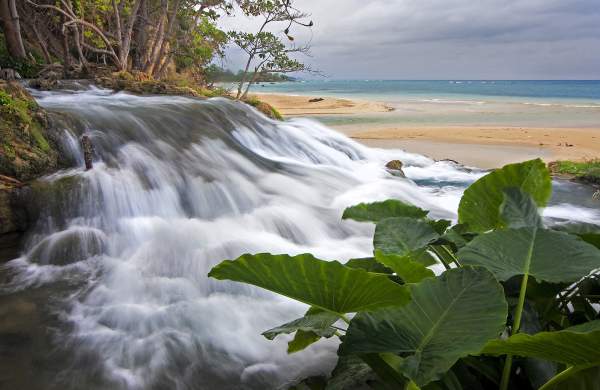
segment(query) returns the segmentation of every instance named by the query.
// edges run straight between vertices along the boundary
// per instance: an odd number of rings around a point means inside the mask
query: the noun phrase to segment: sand
[[[277,108],[284,116],[335,115],[365,114],[389,112],[393,109],[383,104],[385,103],[357,100],[350,100],[341,98],[329,97],[317,97],[297,95],[286,95],[265,93],[250,95],[255,96]],[[309,102],[309,100],[318,98],[323,99],[322,101],[314,102]]]
[[[501,163],[523,160],[523,156],[530,158],[539,157],[547,161],[562,160],[586,160],[600,157],[600,128],[542,128],[526,127],[436,126],[406,127],[402,126],[388,127],[374,126],[364,127],[354,126],[340,126],[336,129],[362,142],[373,144],[374,140],[400,140],[404,142],[404,149],[428,155],[434,158],[449,158],[466,163],[466,159],[486,160],[486,166],[495,160]],[[484,150],[485,154],[478,156],[470,156],[465,153],[481,154]]]
[[[539,157],[548,162],[556,160],[583,160],[600,158],[600,123],[595,127],[564,127],[480,126],[473,125],[445,126],[414,125],[365,123],[360,124],[332,126],[337,130],[362,143],[372,146],[386,148],[400,148],[410,152],[420,153],[436,159],[451,159],[469,165],[485,168],[498,167],[508,163]],[[259,94],[258,97],[276,107],[284,116],[355,115],[381,114],[392,110],[383,103],[325,97],[323,101],[312,103],[308,101],[314,97],[307,96],[268,94]]]

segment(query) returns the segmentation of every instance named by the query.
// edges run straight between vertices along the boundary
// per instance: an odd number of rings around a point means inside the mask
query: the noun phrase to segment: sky
[[[312,56],[303,60],[328,77],[335,79],[600,79],[600,0],[296,0],[293,5],[310,14],[315,26],[310,29],[295,28],[292,32],[297,42],[310,42]],[[238,16],[221,20],[222,28],[252,31],[259,22]],[[230,46],[227,51],[226,68],[239,69],[242,59],[240,51]],[[281,32],[285,26],[280,25],[273,28],[272,32]]]

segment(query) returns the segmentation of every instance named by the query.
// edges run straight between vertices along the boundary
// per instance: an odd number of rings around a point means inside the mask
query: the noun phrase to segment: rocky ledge
[[[19,194],[26,190],[26,183],[42,175],[56,170],[61,164],[60,154],[57,147],[59,134],[51,125],[47,113],[37,104],[33,98],[21,84],[15,81],[0,81],[0,258],[7,258],[6,252],[15,250],[19,243],[19,237],[27,229],[27,218],[25,210],[19,203]]]

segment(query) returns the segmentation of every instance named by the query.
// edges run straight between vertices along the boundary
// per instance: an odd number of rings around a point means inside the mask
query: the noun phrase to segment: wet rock
[[[40,264],[49,265],[66,265],[85,260],[91,257],[104,253],[107,239],[105,235],[102,231],[96,229],[84,227],[74,227],[67,230],[48,236],[27,254],[29,260]]]
[[[312,98],[314,99],[309,99],[309,102],[319,102],[325,100],[322,98]]]
[[[17,207],[16,198],[16,190],[11,188],[0,188],[0,235],[17,232],[23,232],[27,226],[27,219],[25,211],[21,207]]]
[[[169,82],[154,79],[150,76],[142,72],[116,72],[109,76],[96,77],[95,83],[100,86],[118,91],[126,91],[143,95],[147,94],[170,95],[175,95],[188,96],[200,98],[206,98],[201,92],[193,88],[184,86],[179,86]]]
[[[597,186],[600,185],[600,168],[592,168],[587,170],[584,174],[580,175],[575,178],[576,181],[583,183]]]
[[[398,176],[405,177],[405,175],[402,169],[403,167],[403,163],[399,160],[393,160],[388,162],[385,166],[388,170],[393,171],[392,173]]]

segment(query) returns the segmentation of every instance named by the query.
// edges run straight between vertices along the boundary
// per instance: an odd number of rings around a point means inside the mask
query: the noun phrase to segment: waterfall
[[[269,342],[259,333],[302,315],[306,306],[251,286],[208,279],[207,272],[223,259],[232,259],[246,252],[311,253],[320,258],[340,261],[371,255],[374,225],[340,220],[344,208],[358,203],[396,198],[430,210],[433,217],[453,219],[464,188],[485,172],[400,151],[367,148],[309,118],[281,122],[269,120],[248,106],[226,99],[201,100],[172,96],[142,97],[93,88],[82,91],[36,92],[40,104],[47,109],[73,116],[79,125],[65,128],[65,148],[77,165],[41,179],[38,221],[28,234],[23,255],[2,266],[0,292],[4,300],[11,297],[34,305],[38,327],[33,348],[22,353],[33,354],[40,369],[28,388],[39,382],[56,389],[242,389],[283,388],[304,377],[328,373],[335,365],[337,344],[333,339],[318,343],[301,352],[287,356],[285,336]],[[593,221],[600,213],[590,207],[559,204],[546,209],[546,215]],[[86,133],[95,147],[94,169],[85,172],[77,139]],[[385,163],[394,158],[403,161],[407,178],[397,177],[385,168]]]

